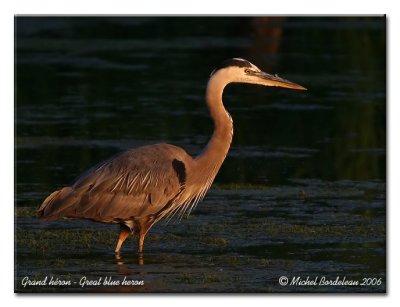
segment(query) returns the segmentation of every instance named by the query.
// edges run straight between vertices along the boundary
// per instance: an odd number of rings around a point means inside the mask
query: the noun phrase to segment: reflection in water
[[[118,266],[118,270],[119,274],[124,275],[129,275],[131,274],[131,270],[128,269],[125,264],[123,258],[120,253],[115,253],[115,257],[117,266]]]
[[[251,22],[252,28],[252,35],[253,43],[247,53],[249,53],[249,58],[256,59],[257,63],[262,63],[262,67],[267,71],[274,69],[271,64],[273,61],[269,60],[278,54],[281,43],[283,36],[283,27],[286,17],[281,16],[279,17],[272,17],[260,16],[258,17],[254,17]]]
[[[129,272],[130,271],[126,270],[126,267],[124,262],[124,258],[122,256],[121,252],[117,252],[119,253],[115,253],[115,257],[117,265],[122,269],[119,271],[125,275],[129,274]],[[144,257],[143,253],[139,253],[138,256],[138,263],[139,265],[143,265],[144,263]]]

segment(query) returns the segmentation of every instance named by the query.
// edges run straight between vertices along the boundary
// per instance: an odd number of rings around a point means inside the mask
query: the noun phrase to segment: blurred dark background
[[[243,85],[228,85],[223,100],[234,120],[235,130],[232,148],[216,180],[217,184],[246,184],[271,185],[290,184],[291,179],[301,179],[386,181],[386,17],[95,17],[36,17],[16,16],[15,59],[16,83],[15,124],[17,204],[37,206],[45,195],[57,188],[69,183],[80,173],[94,164],[124,149],[157,142],[166,142],[181,146],[192,154],[197,154],[207,143],[213,127],[204,102],[205,86],[210,73],[221,61],[233,57],[246,58],[265,71],[281,76],[308,88],[307,92]]]

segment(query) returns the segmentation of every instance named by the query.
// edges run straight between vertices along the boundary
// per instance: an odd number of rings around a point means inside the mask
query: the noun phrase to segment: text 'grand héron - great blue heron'
[[[222,96],[225,86],[230,83],[245,83],[281,87],[306,91],[304,87],[274,75],[267,74],[248,61],[240,58],[234,58],[225,61],[211,73],[206,90],[206,101],[214,126],[213,135],[204,150],[194,158],[187,154],[185,150],[169,144],[155,144],[125,151],[93,167],[83,174],[71,185],[54,192],[45,199],[38,210],[39,219],[48,221],[63,218],[84,218],[99,222],[120,223],[120,232],[115,251],[118,254],[123,243],[131,233],[139,234],[139,256],[143,251],[143,245],[146,234],[155,223],[162,219],[189,214],[195,205],[205,196],[225,159],[231,144],[233,132],[233,121],[223,104]]]

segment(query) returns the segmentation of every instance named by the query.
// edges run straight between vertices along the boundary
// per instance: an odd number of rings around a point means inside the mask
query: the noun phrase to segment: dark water
[[[15,290],[23,292],[85,291],[182,292],[384,292],[386,288],[386,22],[384,17],[330,18],[326,17],[224,18],[160,18],[140,17],[84,18],[59,17],[47,18],[17,17],[16,22],[16,100],[15,115],[16,217]],[[151,143],[168,142],[182,147],[194,155],[204,147],[213,130],[204,102],[205,84],[210,73],[222,60],[238,56],[248,59],[267,72],[274,73],[307,87],[307,92],[242,85],[228,85],[223,99],[234,120],[235,132],[232,147],[209,194],[188,219],[154,225],[145,243],[144,264],[140,266],[132,238],[127,242],[119,259],[113,253],[118,227],[82,221],[39,222],[34,216],[34,210],[50,192],[69,183],[88,167],[122,150]],[[143,281],[143,286],[108,286],[80,287],[82,277],[92,280],[109,277],[122,283],[123,279]],[[316,278],[334,281],[337,277],[366,284],[353,286],[309,284]],[[310,280],[304,284],[281,286],[278,281],[281,276]],[[22,282],[27,275],[30,280],[45,280],[46,285],[23,287]],[[71,286],[52,286],[49,281],[51,277],[71,282]]]

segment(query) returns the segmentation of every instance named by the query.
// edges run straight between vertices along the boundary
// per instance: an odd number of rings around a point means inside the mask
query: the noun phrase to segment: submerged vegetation
[[[346,269],[346,276],[358,276],[360,271],[382,278],[382,269],[385,265],[386,232],[383,197],[385,188],[379,180],[375,184],[359,182],[325,182],[311,180],[299,182],[295,185],[257,189],[214,189],[188,219],[176,220],[155,226],[146,243],[143,267],[138,264],[138,257],[133,239],[129,239],[120,256],[115,257],[113,251],[118,231],[118,225],[105,225],[83,220],[70,220],[52,223],[39,222],[35,217],[35,208],[16,208],[18,225],[25,225],[15,233],[17,256],[21,276],[30,272],[43,277],[49,269],[58,276],[70,275],[69,280],[76,280],[82,276],[104,276],[105,272],[118,270],[113,275],[145,278],[150,288],[125,288],[114,291],[148,291],[164,289],[214,292],[219,290],[240,292],[245,291],[268,292],[280,290],[274,280],[281,270],[293,272],[302,271],[338,274]],[[382,291],[381,286],[373,291]],[[250,288],[249,277],[253,282]],[[358,288],[361,292],[367,288]]]

